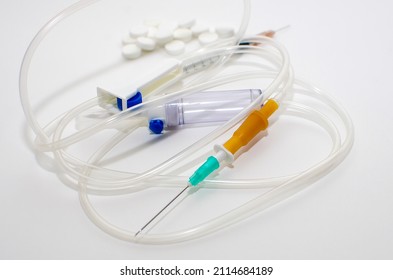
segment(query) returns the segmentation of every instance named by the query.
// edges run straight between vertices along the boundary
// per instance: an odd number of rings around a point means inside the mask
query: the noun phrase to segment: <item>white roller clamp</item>
[[[112,85],[106,85],[97,87],[97,96],[101,97],[105,99],[110,99],[115,97],[121,100],[123,111],[127,106],[127,101],[134,96],[139,92],[143,95],[145,95],[144,88],[149,85],[151,85],[158,82],[164,77],[170,73],[177,70],[179,67],[180,62],[176,59],[167,59],[156,68],[152,69],[149,69],[148,73],[143,73],[138,77],[133,77],[128,81],[126,81],[126,86],[119,87]],[[140,50],[137,46],[133,45],[127,45],[126,47],[130,46],[134,46]]]

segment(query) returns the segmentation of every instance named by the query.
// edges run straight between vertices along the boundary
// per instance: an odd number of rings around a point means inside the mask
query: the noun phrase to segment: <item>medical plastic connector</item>
[[[159,107],[149,110],[148,115],[149,120],[159,119],[163,120],[167,128],[174,128],[181,125],[197,124],[221,123],[231,119],[254,101],[261,96],[262,92],[260,89],[243,89],[241,90],[209,91],[194,93]]]
[[[164,128],[164,121],[160,119],[153,119],[149,121],[149,128],[152,133],[157,134],[161,134],[163,132]]]
[[[246,145],[261,131],[267,128],[269,123],[268,119],[278,108],[278,104],[274,99],[269,99],[263,106],[260,110],[254,110],[246,119],[239,128],[235,131],[233,135],[223,146],[230,152],[234,155],[240,148]]]
[[[210,156],[205,162],[205,163],[200,166],[193,174],[189,179],[189,185],[194,186],[195,186],[202,182],[206,177],[212,173],[221,166],[217,158],[213,156]]]
[[[268,119],[279,107],[278,103],[273,99],[269,99],[260,110],[254,110],[245,120],[232,136],[221,148],[216,146],[215,149],[217,152],[216,156],[210,156],[193,174],[189,179],[188,185],[195,186],[200,183],[212,173],[219,168],[224,161],[233,161],[234,154],[242,147],[246,145],[260,132],[266,129],[269,123]]]
[[[148,74],[145,74],[140,77],[136,77],[126,86],[122,88],[116,89],[110,89],[107,87],[97,87],[97,96],[104,100],[111,100],[115,97],[118,109],[122,111],[140,103],[139,100],[142,101],[142,96],[146,96],[154,90],[172,80],[179,75],[182,71],[179,60],[173,59],[167,59],[164,63],[160,64],[158,68],[154,70],[149,69]],[[137,97],[138,103],[134,103],[136,95]]]

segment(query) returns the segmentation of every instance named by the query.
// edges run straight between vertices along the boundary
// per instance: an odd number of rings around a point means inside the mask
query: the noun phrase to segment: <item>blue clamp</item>
[[[149,129],[155,134],[161,134],[164,128],[164,121],[160,119],[151,119],[149,122]]]
[[[139,92],[137,92],[134,96],[127,100],[127,109],[136,105],[142,103],[142,94]],[[122,111],[123,109],[122,100],[121,98],[117,98],[117,105],[118,109]]]

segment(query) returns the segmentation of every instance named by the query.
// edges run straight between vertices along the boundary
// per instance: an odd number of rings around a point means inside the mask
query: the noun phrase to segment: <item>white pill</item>
[[[154,39],[155,39],[156,35],[156,34],[158,30],[156,27],[150,27],[149,26],[148,31],[147,37]]]
[[[148,28],[142,25],[138,25],[140,26],[135,26],[130,29],[129,34],[130,36],[135,38],[139,37],[143,37],[147,35],[148,32]]]
[[[137,45],[133,44],[129,44],[124,46],[123,45],[122,52],[124,57],[128,59],[134,59],[140,57],[142,52],[140,48]]]
[[[156,33],[155,38],[158,44],[162,44],[163,45],[169,42],[173,39],[173,33],[171,31],[164,29],[158,29]]]
[[[166,50],[168,54],[173,55],[178,55],[183,53],[185,49],[185,44],[183,41],[177,40],[173,40],[175,41],[170,42],[165,45],[165,50]]]
[[[122,41],[123,45],[132,44],[136,42],[136,40],[128,35],[127,35],[123,37]]]
[[[207,26],[199,24],[195,24],[191,29],[191,30],[193,34],[193,36],[197,37],[201,34],[205,32],[208,32],[209,30],[209,28]]]
[[[156,43],[152,38],[144,37],[138,37],[136,41],[137,46],[143,50],[147,51],[151,51],[155,49],[156,45]]]
[[[161,22],[161,20],[157,18],[147,18],[144,20],[144,24],[149,27],[157,27]]]
[[[203,45],[205,45],[213,42],[217,40],[218,39],[218,35],[215,33],[209,32],[205,32],[201,34],[200,34],[198,38],[199,42]]]
[[[164,21],[160,23],[158,27],[160,29],[168,30],[168,31],[172,32],[178,28],[178,23],[174,21]]]
[[[196,20],[193,18],[188,18],[180,20],[178,24],[180,28],[190,28],[195,24]]]
[[[189,42],[192,38],[192,31],[189,29],[183,28],[179,28],[175,30],[173,34],[174,39],[179,40],[181,40],[185,42]]]
[[[228,38],[234,35],[234,28],[226,26],[219,26],[215,28],[215,32],[217,33],[220,38]]]

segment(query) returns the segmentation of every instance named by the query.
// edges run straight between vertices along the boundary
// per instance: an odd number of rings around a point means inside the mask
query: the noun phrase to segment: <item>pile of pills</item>
[[[213,42],[221,38],[228,38],[234,36],[234,30],[232,27],[222,26],[211,28],[205,25],[196,22],[196,20],[192,18],[188,18],[180,21],[175,21],[152,19],[145,19],[143,24],[137,25],[132,27],[122,41],[123,44],[122,51],[123,56],[128,59],[135,59],[139,57],[145,52],[151,52],[160,48],[164,48],[169,55],[175,56],[184,53],[187,44],[196,38],[202,46]]]

